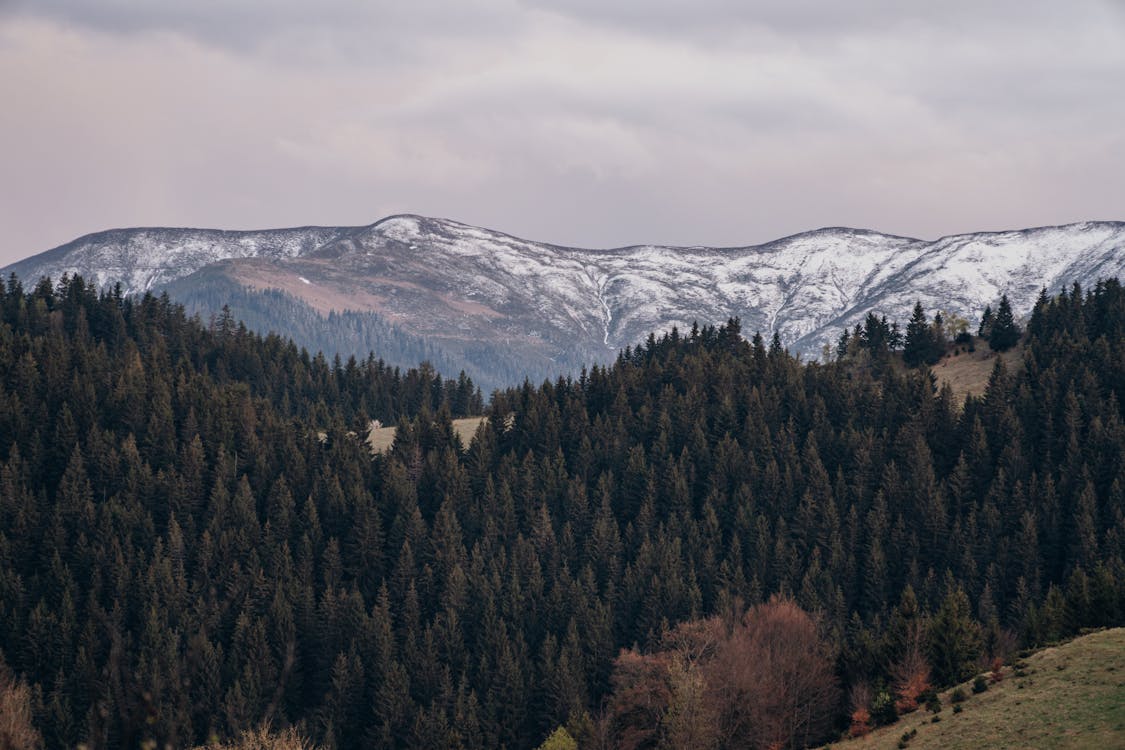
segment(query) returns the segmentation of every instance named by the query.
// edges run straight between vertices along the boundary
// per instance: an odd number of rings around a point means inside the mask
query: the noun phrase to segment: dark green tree
[[[999,306],[991,323],[988,339],[990,347],[996,351],[1005,351],[1013,347],[1020,340],[1021,332],[1014,320],[1011,308],[1006,293],[1001,299]]]

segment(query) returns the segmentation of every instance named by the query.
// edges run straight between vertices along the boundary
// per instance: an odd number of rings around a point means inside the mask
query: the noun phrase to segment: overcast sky
[[[1125,217],[1125,0],[946,0],[942,2],[760,0],[0,0],[0,264],[47,249],[84,233],[119,226],[157,225],[254,228],[316,224],[366,224],[400,211],[441,216],[565,245],[606,246],[644,242],[744,245],[823,226],[846,225],[929,238],[952,233]]]

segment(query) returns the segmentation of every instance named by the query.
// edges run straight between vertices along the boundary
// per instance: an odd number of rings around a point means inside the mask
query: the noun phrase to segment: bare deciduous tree
[[[804,747],[824,737],[831,724],[840,697],[831,662],[813,619],[790,599],[777,597],[752,608],[741,619],[726,623],[716,617],[684,624],[667,633],[662,642],[662,650],[646,655],[623,650],[615,665],[611,706],[618,746],[630,750],[661,747],[709,750],[716,747],[749,749]]]
[[[31,691],[28,685],[21,680],[17,681],[4,662],[0,659],[0,747],[9,750],[38,750],[43,747],[43,738],[32,722]]]

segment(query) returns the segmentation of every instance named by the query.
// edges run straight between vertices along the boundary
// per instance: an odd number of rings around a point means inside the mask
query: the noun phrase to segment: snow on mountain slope
[[[610,360],[616,349],[642,340],[650,332],[742,317],[744,332],[778,333],[790,348],[813,356],[871,311],[905,322],[915,301],[975,320],[985,305],[1008,293],[1016,315],[1028,314],[1041,287],[1053,290],[1076,281],[1086,286],[1107,276],[1125,276],[1125,223],[1098,222],[1006,232],[957,235],[932,242],[845,228],[820,229],[756,246],[733,248],[641,246],[601,250],[570,248],[533,242],[451,221],[404,215],[391,217],[368,227],[231,232],[200,230],[121,230],[89,236],[7,268],[26,279],[77,271],[105,286],[117,282],[134,292],[172,282],[181,290],[217,273],[254,289],[280,289],[321,311],[351,309],[376,313],[403,330],[436,342],[446,351],[473,353],[504,351],[526,372],[572,369],[585,362]]]
[[[155,288],[223,259],[253,257],[294,257],[322,245],[349,230],[337,228],[305,227],[296,229],[249,231],[161,228],[119,229],[90,234],[2,269],[5,275],[14,272],[22,279],[35,280],[45,275],[57,279],[64,273],[77,274],[106,288],[120,282],[125,293],[137,293]]]

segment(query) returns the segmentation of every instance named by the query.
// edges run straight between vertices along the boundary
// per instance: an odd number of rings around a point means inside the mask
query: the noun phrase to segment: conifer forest
[[[803,361],[731,319],[655,336],[580,374],[483,394],[471,379],[424,365],[402,370],[377,359],[326,359],[283,338],[252,333],[229,314],[202,321],[165,297],[97,290],[79,277],[22,283],[13,276],[0,289],[0,694],[19,693],[45,748],[196,747],[262,730],[293,733],[322,748],[802,748],[836,740],[858,726],[883,724],[1016,652],[1096,627],[1125,624],[1125,291],[1116,279],[1041,296],[1029,320],[1014,321],[1007,299],[955,335],[918,306],[911,322],[869,318],[818,361]],[[998,355],[984,392],[958,401],[928,367],[953,345],[1021,351],[1013,366]],[[374,455],[365,439],[372,420],[397,427],[393,447]],[[454,418],[487,416],[467,445],[452,428]]]

